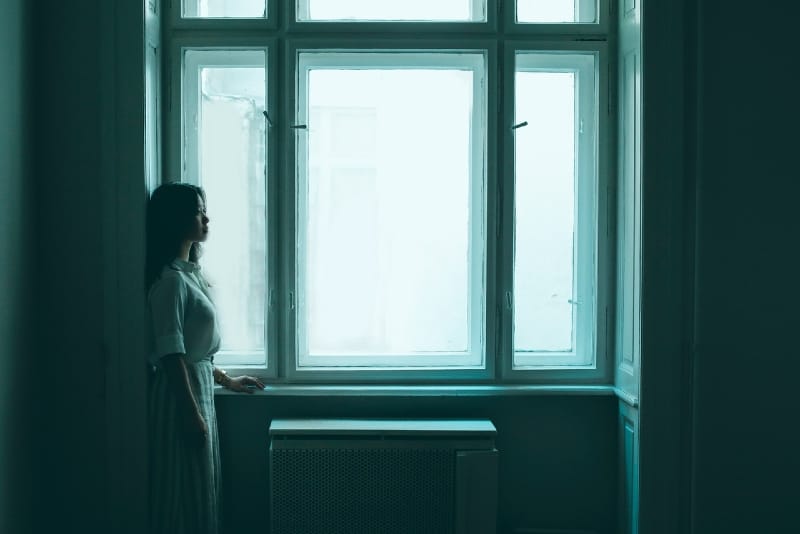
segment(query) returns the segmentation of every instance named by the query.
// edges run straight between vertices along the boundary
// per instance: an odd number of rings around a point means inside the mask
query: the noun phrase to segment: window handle
[[[515,130],[519,128],[524,127],[528,125],[528,123],[527,121],[523,121],[523,122],[516,124],[511,127],[511,130]]]
[[[263,114],[270,128],[271,127],[273,126],[273,123],[267,111],[265,110],[264,109]]]
[[[301,129],[305,130],[307,129],[307,125],[305,124],[295,124],[290,126],[291,129]]]
[[[505,298],[506,296],[506,306],[508,310],[512,310],[513,306],[513,300],[511,291],[506,291]]]
[[[294,294],[291,290],[289,293],[289,308],[290,310],[294,310],[295,309]]]

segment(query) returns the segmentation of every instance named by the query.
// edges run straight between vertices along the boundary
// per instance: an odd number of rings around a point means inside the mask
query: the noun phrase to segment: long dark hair
[[[145,287],[147,292],[158,278],[164,266],[173,261],[180,252],[180,248],[190,228],[192,218],[197,215],[197,199],[198,195],[205,202],[205,193],[202,188],[191,184],[175,182],[161,184],[151,195],[147,206],[146,225]],[[197,262],[201,253],[199,243],[193,243],[190,250],[189,261]]]

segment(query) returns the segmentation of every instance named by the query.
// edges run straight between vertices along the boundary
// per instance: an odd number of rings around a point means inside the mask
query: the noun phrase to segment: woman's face
[[[206,214],[205,204],[202,198],[198,194],[197,199],[197,210],[191,221],[188,233],[186,239],[195,242],[202,242],[206,240],[208,236],[208,227],[209,219]]]

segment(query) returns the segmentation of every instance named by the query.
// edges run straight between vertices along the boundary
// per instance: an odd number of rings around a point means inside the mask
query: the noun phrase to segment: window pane
[[[575,121],[574,116],[574,72],[516,72],[516,122],[528,121],[528,126],[516,129],[515,246],[515,346],[517,350],[556,351],[571,351],[573,346],[572,333],[573,320],[572,308],[574,269],[573,236],[574,232]]]
[[[517,0],[516,20],[520,23],[591,23],[596,22],[596,8],[597,0]]]
[[[539,357],[538,362],[527,360],[526,364],[556,365],[581,363],[591,356],[594,264],[594,185],[596,178],[594,139],[594,66],[592,54],[520,53],[517,57],[515,85],[515,124],[526,124],[515,129],[514,339],[515,363],[521,365],[526,355]]]
[[[335,0],[298,0],[297,20],[303,21],[451,21],[472,22],[486,20],[486,0]]]
[[[188,110],[185,127],[187,131],[187,181],[199,183],[206,190],[210,232],[202,260],[205,271],[213,284],[223,343],[220,356],[224,358],[226,352],[236,360],[228,363],[265,363],[266,238],[265,219],[266,214],[265,177],[266,154],[265,109],[265,53],[261,51],[187,51],[186,59]],[[189,89],[192,81],[196,92]]]
[[[184,0],[183,7],[183,16],[187,18],[262,18],[267,16],[267,0]]]
[[[326,363],[354,365],[370,357],[400,365],[464,364],[481,355],[483,263],[482,226],[482,118],[482,97],[476,103],[476,83],[482,75],[482,54],[467,59],[481,68],[449,66],[447,61],[464,62],[455,54],[364,54],[301,54],[301,67],[306,73],[300,97],[302,113],[308,113],[308,131],[299,136],[308,142],[299,144],[300,212],[299,256],[301,365],[320,355]],[[313,66],[334,58],[340,65]]]

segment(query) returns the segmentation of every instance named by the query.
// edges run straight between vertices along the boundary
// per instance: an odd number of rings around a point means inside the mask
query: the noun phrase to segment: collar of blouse
[[[177,258],[172,261],[170,265],[177,270],[183,271],[189,273],[197,273],[201,270],[198,264],[193,262],[185,261],[179,258]]]

